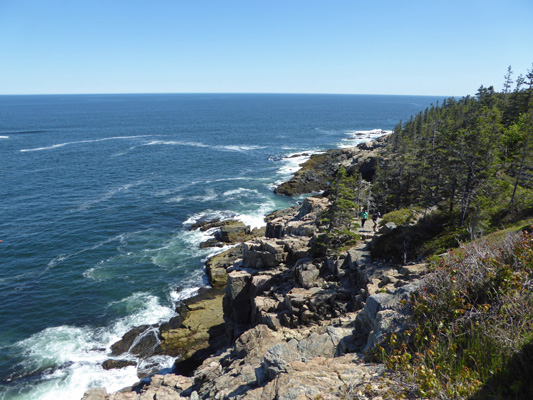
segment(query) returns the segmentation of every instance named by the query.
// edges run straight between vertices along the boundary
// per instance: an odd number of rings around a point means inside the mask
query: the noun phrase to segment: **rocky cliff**
[[[371,181],[374,173],[377,160],[387,141],[388,136],[383,136],[369,142],[360,144],[355,147],[339,149],[333,149],[323,153],[312,155],[309,160],[302,164],[301,167],[290,180],[278,186],[274,191],[275,193],[289,196],[322,191],[327,189],[329,184],[334,178],[341,165],[344,166],[349,173],[360,173],[365,181]]]
[[[207,336],[196,335],[192,326],[182,320],[160,328],[160,347],[164,347],[181,334],[188,342],[182,342],[175,373],[152,376],[150,383],[110,394],[98,387],[85,393],[84,400],[169,399],[297,399],[378,398],[397,385],[383,366],[366,362],[365,354],[388,333],[402,329],[402,301],[417,289],[426,270],[425,264],[404,266],[372,262],[368,251],[374,240],[373,228],[360,229],[359,233],[363,239],[354,247],[334,256],[315,258],[310,247],[316,231],[316,218],[328,206],[328,197],[316,196],[305,200],[301,206],[275,212],[268,217],[265,235],[248,241],[211,261],[209,269],[211,281],[225,287],[223,296],[213,296],[210,300],[223,309],[223,324],[206,315],[199,317],[207,326]],[[189,313],[194,314],[194,305],[188,305]],[[363,158],[360,147],[357,151],[358,158]],[[343,160],[353,166],[354,160]],[[210,308],[204,304],[199,309]]]

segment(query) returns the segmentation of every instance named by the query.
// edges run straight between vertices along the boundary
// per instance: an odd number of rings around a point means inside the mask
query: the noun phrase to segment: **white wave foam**
[[[323,153],[323,151],[315,150],[311,150],[309,151],[289,154],[281,159],[283,165],[278,169],[278,174],[282,175],[282,180],[286,180],[288,178],[293,174],[300,169],[302,164],[309,160],[312,155],[317,154]]]
[[[247,146],[243,145],[237,146],[239,145],[228,145],[226,146],[216,146],[214,147],[232,151],[243,152],[253,150],[257,150],[266,148],[266,146],[255,146],[251,145]]]
[[[204,148],[211,147],[200,142],[191,142],[162,140],[154,140],[144,144],[144,146],[163,145],[171,145],[184,146],[199,147]]]
[[[145,293],[135,293],[127,298],[109,305],[124,310],[131,314],[118,320],[109,328],[79,327],[65,325],[46,329],[14,345],[21,351],[25,360],[22,366],[26,371],[38,371],[44,368],[52,368],[54,372],[43,376],[42,380],[32,385],[31,394],[26,393],[24,399],[79,399],[88,388],[95,386],[104,386],[110,392],[119,390],[138,381],[137,368],[132,366],[120,369],[106,371],[101,367],[102,362],[110,358],[110,346],[122,337],[122,335],[135,326],[159,323],[177,315],[171,308],[161,305],[156,297]],[[149,362],[157,362],[160,368],[169,368],[172,364],[172,358],[163,356]],[[136,360],[133,355],[120,355],[121,359]],[[141,369],[143,363],[136,359]]]
[[[226,210],[223,211],[219,210],[206,210],[193,214],[186,220],[182,223],[186,228],[192,225],[201,221],[209,221],[218,219],[223,220],[231,219],[235,217],[236,213]]]
[[[256,150],[266,148],[265,146],[243,145],[210,145],[199,142],[178,141],[170,140],[153,140],[153,141],[143,144],[147,146],[162,145],[187,146],[205,148],[209,148],[217,150],[243,152],[252,150]]]
[[[237,188],[239,189],[235,189],[224,192],[223,195],[225,197],[246,196],[244,195],[259,195],[259,192],[256,190],[245,188]]]
[[[166,202],[169,203],[179,203],[183,201],[184,200],[184,196],[177,196],[170,198],[164,201]]]
[[[370,130],[362,130],[346,131],[345,134],[349,137],[341,140],[343,141],[337,146],[341,148],[353,147],[358,144],[366,142],[377,138],[381,136],[390,134],[394,131],[389,130],[377,129]]]
[[[0,139],[9,139],[9,136],[0,136]]]
[[[66,146],[78,144],[91,143],[106,141],[113,140],[118,140],[131,139],[147,137],[151,137],[154,135],[138,135],[134,136],[122,136],[105,138],[88,140],[77,141],[71,142],[67,142],[38,148],[28,149],[21,149],[20,152],[31,152],[36,151],[49,150]]]
[[[266,225],[264,218],[268,214],[276,209],[276,204],[271,200],[265,197],[261,203],[257,203],[256,206],[257,206],[256,210],[246,213],[246,212],[236,215],[235,218],[241,221],[246,225],[250,226],[252,229],[256,228],[260,228]]]
[[[199,286],[195,286],[197,287],[190,287],[175,291],[174,290],[171,294],[171,298],[173,302],[175,304],[191,297],[197,294],[201,287]]]
[[[120,319],[113,324],[110,332],[112,336],[108,344],[109,346],[121,338],[124,333],[135,326],[156,324],[167,320],[176,315],[175,311],[171,308],[167,306],[161,305],[159,299],[155,296],[142,292],[137,292],[120,301],[112,302],[108,305],[108,308],[117,308],[125,311],[128,315]]]

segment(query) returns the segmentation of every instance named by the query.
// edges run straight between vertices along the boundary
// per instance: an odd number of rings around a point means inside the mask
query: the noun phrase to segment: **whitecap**
[[[246,152],[244,151],[256,150],[266,148],[265,146],[243,145],[210,145],[200,142],[179,141],[171,140],[154,140],[144,144],[145,146],[162,145],[187,146],[203,148],[209,148],[217,150],[225,151]]]
[[[9,136],[0,136],[0,139],[9,139]]]
[[[163,145],[170,145],[187,146],[196,147],[207,148],[211,146],[204,144],[200,142],[190,142],[162,140],[154,140],[144,144],[144,146]]]
[[[243,152],[247,151],[263,149],[267,147],[265,146],[257,146],[251,145],[245,146],[247,145],[228,145],[224,146],[218,146],[216,147],[232,151]]]
[[[164,201],[166,202],[169,203],[180,203],[184,200],[184,196],[177,196],[170,198]]]
[[[30,149],[21,149],[20,152],[31,152],[36,151],[49,150],[66,146],[79,144],[92,143],[113,140],[118,140],[131,139],[147,137],[151,137],[154,135],[137,135],[135,136],[123,136],[104,138],[88,140],[69,142],[62,143],[49,146],[42,147]]]

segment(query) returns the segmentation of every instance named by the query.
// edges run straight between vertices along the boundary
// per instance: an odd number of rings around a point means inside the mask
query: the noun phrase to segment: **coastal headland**
[[[206,270],[212,287],[182,303],[178,310],[179,316],[157,327],[139,327],[129,332],[112,349],[115,362],[126,351],[144,355],[165,354],[177,357],[172,373],[161,375],[140,370],[139,377],[152,376],[129,388],[109,395],[104,388],[94,388],[86,392],[83,400],[168,399],[284,399],[341,398],[350,393],[362,398],[375,398],[399,383],[392,381],[382,364],[367,363],[365,356],[386,334],[401,329],[403,317],[401,304],[418,286],[426,271],[426,264],[402,265],[371,261],[369,250],[376,236],[381,235],[368,225],[357,230],[361,240],[354,246],[332,256],[315,257],[312,247],[317,230],[317,220],[331,201],[326,195],[319,194],[305,199],[301,205],[274,212],[266,217],[266,229],[254,232],[236,221],[209,221],[192,229],[219,229],[213,238],[204,245],[231,244],[235,246],[207,260]],[[276,193],[291,195],[323,191],[341,166],[370,180],[377,155],[386,142],[386,136],[353,148],[334,150],[312,156],[290,180],[277,188]],[[381,229],[395,229],[390,225]]]

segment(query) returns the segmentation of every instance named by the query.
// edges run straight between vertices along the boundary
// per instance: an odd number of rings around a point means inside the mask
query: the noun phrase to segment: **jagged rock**
[[[320,272],[319,268],[314,264],[312,259],[302,259],[297,262],[294,268],[295,274],[297,280],[303,288],[308,289],[315,286],[318,286],[317,282]]]
[[[280,239],[289,236],[304,236],[311,237],[315,233],[317,228],[316,223],[316,217],[320,212],[324,211],[329,201],[327,198],[319,197],[311,197],[305,199],[301,207],[297,208],[290,208],[290,212],[282,213],[278,215],[274,215],[267,219],[267,225],[265,235],[268,238],[275,238]]]
[[[249,327],[251,320],[251,296],[250,298],[251,288],[252,276],[249,272],[237,270],[231,271],[228,275],[228,283],[226,287],[226,293],[223,300],[223,313],[226,326],[226,335],[229,341],[232,341],[236,338]]]
[[[143,326],[136,327],[124,334],[120,341],[114,343],[111,347],[112,355],[116,356],[124,353],[128,351],[134,354],[145,357],[153,354],[159,342],[154,326],[142,325]]]
[[[199,244],[200,249],[215,247],[222,247],[225,245],[218,240],[214,238],[212,238]]]
[[[191,387],[193,383],[193,378],[187,377],[180,375],[168,374],[163,376],[163,385],[170,387],[174,389],[179,393],[186,390]]]
[[[230,310],[233,320],[239,323],[246,323],[250,322],[251,308],[250,290],[251,290],[252,275],[245,271],[232,271],[228,277],[228,284],[226,288],[226,296],[232,309]]]
[[[225,243],[234,243],[246,240],[251,233],[250,227],[245,225],[242,221],[233,221],[230,223],[226,224],[220,228],[220,232],[216,236],[216,238]]]
[[[102,367],[106,370],[115,369],[120,369],[129,366],[136,366],[137,362],[136,361],[126,360],[114,360],[108,359],[110,360],[107,360],[102,363]]]
[[[393,222],[389,222],[387,223],[379,229],[379,233],[384,234],[390,233],[391,232],[398,227]]]
[[[368,336],[367,343],[361,350],[363,353],[368,351],[378,344],[382,342],[389,334],[401,331],[404,329],[405,316],[397,311],[391,310],[384,310],[377,313],[373,321],[372,329]]]
[[[287,258],[287,252],[285,252],[285,244],[283,241],[279,241],[272,239],[262,239],[249,243],[245,243],[243,249],[243,261],[242,266],[245,268],[265,269],[274,268],[280,265],[280,263],[285,262]]]
[[[374,377],[377,383],[379,376],[383,375],[384,368],[380,366],[356,364],[356,356],[331,359],[318,357],[306,363],[299,361],[294,361],[288,364],[291,374],[280,374],[263,388],[257,389],[242,398],[248,400],[256,399],[267,400],[281,399],[288,400],[311,399],[320,398],[329,400],[343,398],[350,398],[349,385],[362,384],[368,392],[373,388],[370,383],[370,377]],[[374,396],[370,397],[356,397],[362,399],[379,398]],[[386,392],[382,388],[381,393]]]
[[[238,358],[243,359],[249,363],[252,363],[254,359],[258,360],[263,357],[266,351],[275,344],[280,341],[281,337],[265,325],[260,324],[242,334],[235,342],[234,349],[234,353]]]
[[[276,378],[279,374],[289,372],[291,363],[295,361],[307,362],[318,357],[325,358],[331,358],[342,355],[343,351],[339,345],[344,337],[348,335],[346,330],[330,327],[329,326],[324,334],[312,333],[307,337],[299,341],[293,339],[287,342],[278,343],[271,347],[265,354],[263,360],[263,368],[269,380]]]
[[[226,270],[234,264],[242,255],[243,245],[239,243],[239,245],[214,256],[210,258],[206,261],[206,272],[210,284],[214,287],[222,288],[226,286],[227,280],[227,274]]]
[[[300,259],[305,258],[311,258],[311,253],[309,249],[309,244],[310,242],[308,238],[285,238],[283,240],[287,254],[287,263],[294,263]]]
[[[139,335],[129,350],[130,353],[137,355],[141,357],[148,357],[158,352],[160,343],[161,343],[158,336],[158,331],[157,327],[153,327],[146,330]]]

